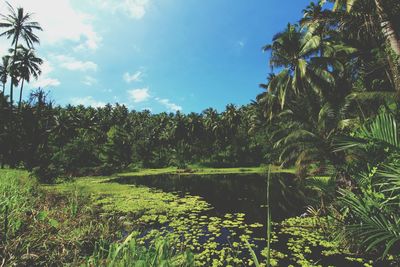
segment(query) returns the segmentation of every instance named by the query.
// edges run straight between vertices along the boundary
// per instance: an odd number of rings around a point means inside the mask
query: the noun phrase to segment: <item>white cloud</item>
[[[90,86],[91,86],[97,83],[97,79],[93,78],[95,77],[89,76],[85,76],[83,82],[85,85]]]
[[[42,88],[59,86],[61,84],[59,80],[58,79],[49,77],[49,76],[53,70],[53,68],[51,64],[48,60],[44,59],[43,58],[43,63],[41,66],[42,73],[39,77],[38,80],[34,81],[32,84],[33,87],[40,87]]]
[[[61,84],[59,80],[54,78],[47,77],[43,77],[43,76],[36,81],[32,84],[34,88],[35,87],[42,88],[51,87],[55,87],[60,85]]]
[[[100,1],[100,6],[105,9],[110,10],[113,12],[123,12],[132,18],[136,19],[140,19],[143,18],[146,13],[149,6],[150,2],[149,0],[98,0],[99,3]]]
[[[129,14],[132,18],[140,19],[145,15],[149,2],[148,0],[125,0],[124,2],[125,8],[124,6],[125,9]]]
[[[145,102],[145,101],[149,100],[150,97],[149,90],[148,88],[144,88],[140,89],[136,89],[128,90],[127,92],[131,100],[135,103]]]
[[[157,97],[153,97],[150,95],[149,88],[143,88],[141,89],[136,89],[128,90],[127,92],[129,96],[130,99],[135,103],[140,103],[145,102],[149,100],[154,100],[165,107],[169,112],[175,112],[180,111],[184,108],[172,102],[168,99],[164,99]],[[148,107],[141,109],[144,110],[153,110],[149,107]],[[133,108],[135,108],[134,107],[130,105],[126,105],[129,106]]]
[[[128,83],[133,82],[138,82],[142,81],[143,72],[141,71],[136,71],[136,72],[131,74],[128,72],[127,72],[123,75],[123,79]]]
[[[44,30],[43,32],[37,32],[43,43],[57,45],[66,40],[75,42],[78,47],[82,49],[87,49],[94,50],[98,48],[102,38],[95,31],[92,24],[92,16],[79,11],[74,8],[69,0],[37,0],[33,1],[21,0],[10,0],[9,3],[15,7],[23,7],[27,12],[35,14],[34,15],[33,19],[39,22]],[[8,14],[6,3],[3,0],[0,4],[0,14]]]
[[[95,100],[92,96],[87,96],[85,97],[75,97],[71,99],[71,104],[74,105],[78,105],[91,106],[96,108],[99,107],[103,107],[107,104],[106,103],[99,101]]]
[[[174,112],[181,111],[183,108],[180,106],[176,104],[171,102],[169,99],[165,99],[155,98],[158,102],[166,107],[168,111]]]
[[[62,55],[58,55],[54,57],[59,63],[61,67],[69,70],[76,71],[74,70],[81,71],[96,71],[98,67],[97,64],[91,61],[82,61],[78,60],[73,57]]]
[[[246,46],[247,42],[247,40],[246,39],[242,39],[238,41],[237,42],[237,46],[240,48],[244,48]]]

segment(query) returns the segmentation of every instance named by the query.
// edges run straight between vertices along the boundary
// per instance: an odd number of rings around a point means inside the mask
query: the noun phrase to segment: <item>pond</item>
[[[218,216],[222,216],[227,213],[242,213],[246,214],[245,219],[247,223],[264,223],[266,219],[266,177],[262,175],[252,174],[236,174],[194,175],[183,175],[168,174],[164,175],[127,177],[117,179],[118,183],[141,185],[162,190],[166,192],[171,192],[182,196],[186,194],[200,196],[205,200],[212,205],[213,209],[210,214]],[[300,215],[305,209],[302,194],[299,188],[296,188],[294,180],[296,178],[291,174],[276,174],[271,181],[273,190],[271,190],[272,208],[272,213],[275,221],[280,221],[289,217]]]
[[[212,209],[205,211],[201,214],[210,217],[220,229],[220,233],[216,235],[217,246],[211,248],[217,250],[227,244],[231,247],[235,247],[235,243],[244,240],[232,232],[241,229],[250,237],[253,249],[260,258],[265,257],[266,237],[266,176],[255,174],[217,174],[213,175],[165,174],[166,175],[121,177],[113,181],[118,183],[149,187],[166,192],[173,193],[183,197],[187,195],[199,196],[211,205]],[[274,222],[274,239],[272,243],[274,262],[280,266],[287,266],[291,264],[307,266],[365,266],[366,260],[348,256],[337,250],[334,243],[323,240],[323,233],[309,229],[309,225],[304,225],[304,229],[299,227],[303,222],[300,216],[306,211],[305,192],[296,180],[294,174],[281,173],[271,175],[271,190],[270,194],[272,218]],[[247,226],[260,225],[260,227],[245,227],[229,228],[223,218],[232,218],[232,214],[244,214],[243,219],[239,218],[239,223]],[[238,257],[251,259],[245,246],[238,249]],[[207,226],[208,222],[198,222],[204,225],[201,239],[207,238],[209,230],[203,231]],[[237,262],[237,265],[242,265],[252,264],[250,259],[245,264]],[[284,221],[292,217],[296,217],[295,221]],[[199,241],[200,247],[205,245],[206,241]]]

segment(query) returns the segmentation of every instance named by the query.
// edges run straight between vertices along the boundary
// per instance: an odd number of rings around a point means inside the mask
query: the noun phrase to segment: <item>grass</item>
[[[167,167],[169,168],[149,169],[141,169],[135,172],[118,173],[117,176],[121,177],[142,176],[169,174],[192,175],[201,175],[224,174],[264,174],[266,167],[249,167],[227,168],[204,168],[200,167],[193,168],[189,168],[186,170],[180,170],[174,167]],[[281,169],[275,166],[271,166],[271,173],[295,173],[295,168],[287,169]]]
[[[28,173],[23,171],[9,170],[4,170],[0,172],[0,225],[2,226],[1,239],[6,244],[9,235],[11,238],[22,226],[23,214],[33,209],[31,192],[35,189],[36,183],[28,178]]]
[[[154,244],[147,248],[137,243],[138,232],[133,232],[121,243],[114,243],[109,245],[102,241],[98,242],[95,250],[92,256],[87,259],[85,265],[88,266],[142,266],[165,266],[188,267],[195,266],[194,255],[189,251],[182,252],[176,249],[165,239],[159,239]]]
[[[126,222],[131,222],[130,229],[141,229],[140,225],[132,218],[128,218],[109,210],[105,213],[89,195],[97,192],[99,196],[107,192],[106,178],[86,179],[81,179],[76,183],[66,183],[57,187],[53,187],[46,185],[39,185],[34,178],[30,177],[28,172],[15,170],[0,170],[0,220],[1,224],[0,255],[0,266],[99,266],[194,266],[193,254],[175,247],[166,239],[160,238],[154,239],[153,245],[146,246],[135,238],[140,232],[134,231],[125,239]],[[123,197],[123,189],[116,186],[110,188]],[[100,185],[94,190],[86,190],[94,184],[94,179]]]
[[[69,264],[73,266],[79,266],[87,256],[91,255],[98,240],[103,239],[111,243],[121,238],[122,224],[112,215],[103,216],[99,211],[89,200],[86,196],[75,190],[64,194],[44,190],[28,172],[16,170],[0,170],[0,220],[1,224],[0,235],[0,266],[63,266]]]
[[[267,211],[267,216],[266,220],[267,224],[267,267],[270,267],[271,265],[271,236],[272,226],[271,209],[270,190],[271,169],[271,168],[272,167],[269,167],[266,181],[267,187],[266,193]]]

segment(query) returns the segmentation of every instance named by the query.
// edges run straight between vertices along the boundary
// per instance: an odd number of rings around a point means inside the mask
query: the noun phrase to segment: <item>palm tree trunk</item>
[[[18,107],[21,111],[22,103],[22,95],[24,83],[25,80],[23,78],[22,81],[20,91],[19,102]]]
[[[400,94],[400,69],[399,71],[400,63],[400,40],[398,35],[397,35],[393,24],[384,10],[384,6],[382,0],[375,0],[375,3],[378,15],[380,19],[381,29],[383,34],[386,39],[386,41],[394,53],[394,59],[392,55],[389,55],[391,63],[394,65],[391,67],[393,74],[393,78],[396,89]]]
[[[400,40],[396,33],[393,24],[388,17],[384,10],[384,6],[383,5],[382,0],[375,0],[376,8],[377,8],[377,12],[380,18],[381,22],[381,28],[384,35],[391,47],[395,54],[400,57]]]
[[[3,91],[2,92],[4,96],[5,93],[5,83],[3,83]]]
[[[14,75],[13,70],[14,72],[14,65],[16,57],[17,51],[18,40],[18,36],[17,36],[14,48],[14,54],[11,66],[10,76],[11,76],[10,94],[10,108],[12,111],[13,107],[13,90],[14,82],[13,84]]]

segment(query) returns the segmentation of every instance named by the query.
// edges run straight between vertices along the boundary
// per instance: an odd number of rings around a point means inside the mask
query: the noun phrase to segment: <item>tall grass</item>
[[[5,244],[9,238],[19,230],[23,223],[23,216],[28,212],[33,209],[34,201],[32,201],[32,195],[31,193],[36,185],[34,180],[28,178],[28,173],[23,171],[13,170],[0,170],[0,211],[1,239]]]
[[[156,239],[153,244],[146,247],[137,243],[136,237],[140,233],[136,232],[132,232],[122,243],[113,243],[108,246],[107,242],[101,241],[97,243],[96,248],[92,256],[86,260],[86,266],[103,266],[107,267],[132,266],[147,266],[152,267],[161,266],[188,267],[195,266],[193,254],[189,251],[183,252],[173,248],[170,244],[167,239]]]
[[[271,242],[271,237],[272,225],[271,216],[270,197],[270,185],[271,171],[271,167],[270,165],[268,169],[267,182],[266,198],[267,206],[267,253],[267,267],[270,267],[271,263],[270,262]]]
[[[270,188],[271,170],[271,166],[269,165],[266,177],[266,198],[267,216],[266,220],[267,226],[267,261],[266,266],[269,267],[271,266],[271,242],[272,222],[271,217],[270,196]],[[255,266],[257,267],[261,266],[255,253],[250,244],[247,241],[247,246],[253,259]]]

